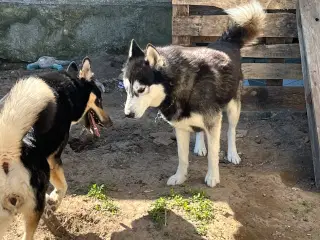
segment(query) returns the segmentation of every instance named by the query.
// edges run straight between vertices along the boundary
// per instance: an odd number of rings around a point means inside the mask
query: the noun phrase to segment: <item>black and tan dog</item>
[[[46,205],[54,210],[59,206],[67,190],[67,185],[62,167],[61,154],[67,143],[71,124],[80,121],[97,136],[100,136],[98,126],[106,127],[112,124],[111,120],[102,107],[102,101],[101,92],[94,82],[89,59],[85,58],[80,72],[75,63],[71,63],[66,72],[53,72],[38,76],[27,77],[18,81],[11,90],[4,100],[2,109],[0,113],[0,240],[5,233],[7,227],[16,213],[22,213],[25,221],[25,231],[23,239],[32,240],[38,224]],[[51,194],[46,196],[49,181],[55,188]]]

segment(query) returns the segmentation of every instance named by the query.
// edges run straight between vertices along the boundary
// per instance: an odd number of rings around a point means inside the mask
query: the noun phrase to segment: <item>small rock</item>
[[[134,130],[132,134],[135,135],[141,135],[142,134],[142,130],[141,129],[138,129]]]
[[[278,140],[274,142],[274,146],[280,146],[281,144],[282,143]]]
[[[291,116],[287,116],[286,119],[289,121],[291,121],[295,119],[294,116],[290,115]]]
[[[257,144],[261,144],[261,142],[262,142],[260,137],[258,136],[255,137],[255,141]]]
[[[307,135],[304,139],[304,143],[309,143],[310,141],[309,137]]]
[[[237,130],[236,137],[237,138],[242,138],[246,136],[247,136],[248,130]]]
[[[174,135],[172,132],[155,132],[157,133],[152,133],[149,135],[153,138],[154,138],[153,142],[159,145],[165,145],[167,146],[173,143],[175,141],[172,139]]]
[[[155,191],[153,190],[145,190],[144,193],[149,193]]]
[[[173,143],[174,141],[171,139],[159,137],[159,138],[154,139],[153,142],[158,145],[163,145],[167,146]]]
[[[308,232],[307,236],[311,236],[310,232],[309,234]]]
[[[264,196],[262,197],[266,197],[266,194],[265,193],[261,194]]]

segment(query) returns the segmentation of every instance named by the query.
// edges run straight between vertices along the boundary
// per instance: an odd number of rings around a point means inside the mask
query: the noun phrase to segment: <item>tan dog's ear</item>
[[[85,57],[83,60],[82,64],[82,68],[79,73],[79,77],[80,79],[84,79],[88,81],[91,81],[93,76],[94,76],[94,74],[91,70],[91,59],[90,61],[89,57]]]
[[[163,60],[159,53],[153,45],[149,43],[146,48],[146,60],[149,62],[150,66],[156,66],[154,65],[162,66],[164,64],[163,61]]]

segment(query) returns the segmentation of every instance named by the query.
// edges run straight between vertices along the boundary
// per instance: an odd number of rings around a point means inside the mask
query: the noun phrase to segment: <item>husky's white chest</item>
[[[168,121],[162,114],[162,118],[172,126],[176,128],[177,128],[192,132],[194,127],[204,129],[203,116],[199,114],[190,114],[192,115],[188,118],[183,118],[182,120],[178,121]]]

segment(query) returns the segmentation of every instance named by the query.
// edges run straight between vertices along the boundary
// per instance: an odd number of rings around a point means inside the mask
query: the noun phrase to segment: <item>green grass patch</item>
[[[119,207],[117,206],[116,205],[113,200],[109,198],[106,194],[105,186],[102,184],[103,185],[92,184],[90,187],[87,195],[99,201],[99,203],[95,205],[94,209],[98,211],[111,212],[109,213],[115,214],[119,211]]]
[[[166,214],[168,210],[176,209],[181,210],[195,223],[198,233],[202,235],[206,234],[208,229],[208,225],[214,217],[213,212],[213,205],[210,199],[206,195],[203,191],[191,190],[185,191],[183,195],[176,193],[172,189],[171,192],[168,196],[158,198],[151,206],[151,209],[149,210],[149,214],[155,223],[160,226],[166,225]]]

